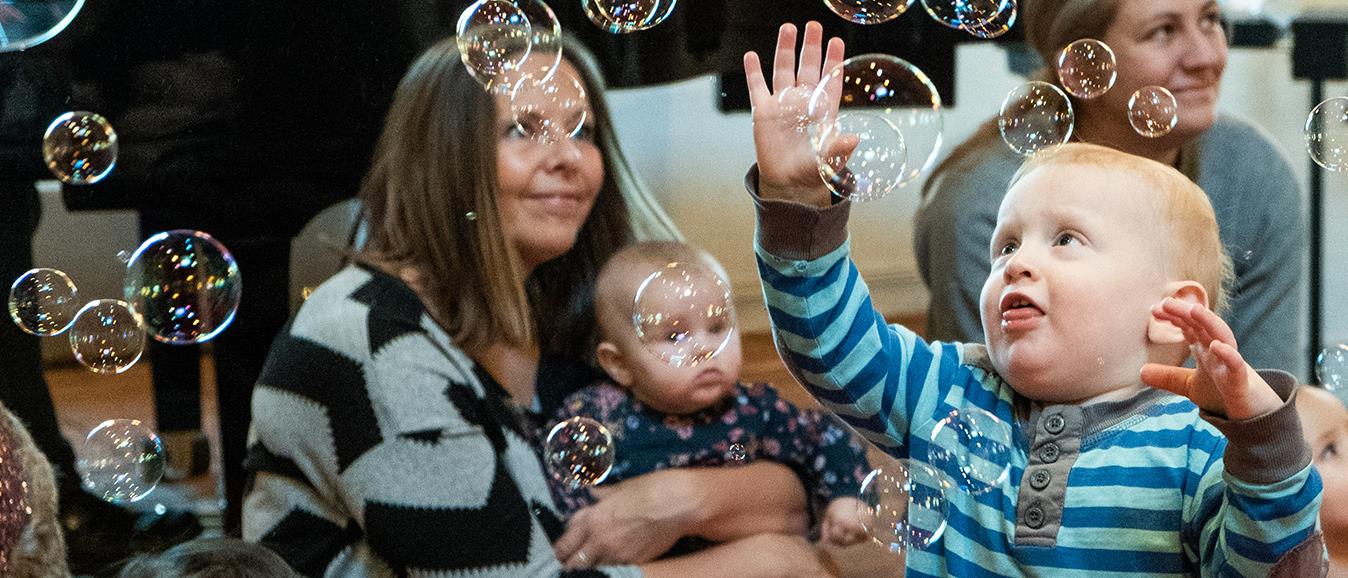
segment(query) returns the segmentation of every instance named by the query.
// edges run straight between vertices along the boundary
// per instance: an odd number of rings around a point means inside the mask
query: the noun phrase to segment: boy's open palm
[[[1162,304],[1153,308],[1152,313],[1157,319],[1170,322],[1181,330],[1195,357],[1197,370],[1154,363],[1145,364],[1141,371],[1141,380],[1148,385],[1169,391],[1188,398],[1205,411],[1233,420],[1245,420],[1272,412],[1282,405],[1282,401],[1262,377],[1244,361],[1237,349],[1237,343],[1228,325],[1207,307],[1194,303],[1167,298]]]
[[[795,61],[796,27],[788,23],[780,28],[774,58],[771,90],[766,82],[758,55],[754,52],[746,53],[743,61],[752,111],[755,144],[759,169],[759,193],[763,198],[794,201],[824,207],[830,202],[829,193],[819,174],[814,148],[808,131],[803,129],[801,119],[808,109],[812,93],[823,77],[843,60],[844,44],[840,38],[831,39],[824,54],[822,25],[812,21],[806,25],[798,70]],[[826,87],[828,97],[812,117],[825,128],[836,119],[843,80],[839,76]],[[834,139],[835,148],[843,148],[830,154],[844,154],[856,147],[856,137]]]

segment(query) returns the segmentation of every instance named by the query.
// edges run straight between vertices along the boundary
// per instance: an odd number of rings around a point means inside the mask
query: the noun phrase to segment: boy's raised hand
[[[1168,298],[1152,310],[1153,317],[1169,322],[1181,330],[1196,359],[1197,370],[1152,363],[1145,364],[1141,371],[1141,380],[1150,386],[1170,391],[1189,399],[1204,410],[1232,420],[1245,420],[1269,413],[1279,408],[1284,403],[1263,378],[1242,359],[1232,332],[1227,324],[1207,307],[1196,303]]]
[[[807,110],[812,93],[823,77],[843,60],[844,42],[838,38],[831,39],[824,54],[822,25],[812,20],[806,25],[798,69],[795,62],[796,26],[788,23],[780,28],[774,58],[771,90],[766,83],[758,55],[752,51],[745,54],[744,64],[754,126],[754,136],[759,172],[759,195],[766,199],[789,200],[816,206],[826,206],[831,202],[830,195],[819,174],[815,153],[809,134],[800,128],[799,116]],[[826,88],[829,97],[823,110],[812,115],[818,121],[831,124],[837,115],[842,78],[838,78]],[[856,148],[855,137],[848,139],[837,139],[837,146],[845,149]]]

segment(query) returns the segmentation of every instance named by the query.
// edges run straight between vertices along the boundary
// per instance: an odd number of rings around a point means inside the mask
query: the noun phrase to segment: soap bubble
[[[612,33],[624,34],[651,28],[662,23],[669,18],[677,4],[677,0],[581,0],[582,8],[591,21],[600,28]]]
[[[208,234],[199,231],[173,230],[153,235],[138,247],[128,263],[123,288],[126,299],[143,319],[149,334],[158,341],[175,345],[201,343],[214,338],[232,322],[241,298],[241,284],[239,268],[228,250]]]
[[[695,366],[712,358],[725,348],[735,329],[735,318],[729,286],[714,270],[698,264],[671,262],[647,276],[640,285],[636,293],[633,320],[638,338],[653,355],[676,367]]]
[[[10,290],[8,302],[9,315],[19,328],[27,333],[45,337],[57,335],[67,330],[71,325],[80,306],[75,285],[63,271],[45,268],[36,268],[26,272],[13,283]]]
[[[997,18],[1006,11],[1006,6],[1013,3],[1013,0],[922,0],[923,6],[929,16],[944,26],[955,29],[965,29],[981,26]]]
[[[739,443],[735,443],[730,446],[726,456],[728,460],[738,463],[744,462],[747,458],[747,453],[743,444]]]
[[[881,198],[900,185],[906,173],[907,153],[903,136],[897,128],[882,116],[859,112],[843,112],[821,137],[816,152],[818,170],[826,185],[834,194],[858,202],[862,202]],[[849,146],[853,138],[857,144],[854,148]]]
[[[583,82],[563,69],[543,78],[533,73],[527,73],[517,82],[511,92],[511,107],[516,125],[525,136],[544,142],[553,143],[569,139],[581,131],[590,113],[589,103]]]
[[[77,111],[62,114],[52,121],[46,130],[43,140],[43,158],[50,172],[63,182],[74,185],[93,184],[105,178],[114,168],[118,153],[118,138],[112,126],[104,117],[91,112]]]
[[[1064,89],[1073,96],[1084,99],[1092,99],[1104,94],[1113,87],[1117,79],[1117,61],[1114,53],[1108,45],[1100,41],[1092,39],[1082,39],[1070,43],[1059,52],[1056,65],[1058,77]]]
[[[1322,350],[1316,359],[1315,370],[1318,381],[1324,388],[1330,391],[1341,391],[1348,382],[1348,343],[1343,343]]]
[[[1017,3],[1013,0],[1003,4],[1002,9],[996,16],[981,24],[970,24],[963,26],[964,30],[975,37],[983,39],[990,39],[999,37],[1009,32],[1015,24],[1018,14]]]
[[[560,25],[551,9],[539,0],[477,0],[462,12],[457,23],[457,43],[462,61],[474,77],[492,93],[505,93],[526,73],[542,80],[552,74],[561,58]]]
[[[1326,100],[1317,105],[1308,116],[1304,131],[1307,149],[1313,161],[1320,166],[1331,171],[1341,172],[1348,171],[1348,97],[1335,97]]]
[[[1008,478],[1011,462],[1012,432],[1010,426],[989,412],[973,407],[952,409],[933,429],[928,452],[929,464],[950,476],[961,489],[971,494],[981,494],[997,488]]]
[[[814,93],[810,87],[797,85],[774,94],[778,104],[777,109],[781,115],[781,120],[799,133],[811,130],[817,140],[819,133],[817,128],[820,123],[832,120],[829,116],[829,107],[822,103],[829,98],[825,92],[818,93],[821,101],[812,107],[811,99]]]
[[[123,301],[105,299],[90,302],[78,311],[69,331],[69,338],[75,358],[93,372],[101,374],[116,374],[124,372],[135,364],[142,355],[146,333],[137,314]]]
[[[833,12],[839,16],[851,22],[864,25],[877,24],[887,22],[903,14],[912,4],[914,0],[824,0],[825,5]]]
[[[68,27],[84,5],[84,0],[6,0],[0,3],[0,7],[6,14],[0,15],[0,53],[24,50],[42,43],[56,36]]]
[[[1018,154],[1028,156],[1045,148],[1062,144],[1069,140],[1074,128],[1074,112],[1069,99],[1059,88],[1046,82],[1033,81],[1012,89],[1003,101],[998,119],[998,125],[1003,141]]]
[[[1138,90],[1130,98],[1128,104],[1128,114],[1129,122],[1137,133],[1150,138],[1156,138],[1166,135],[1178,124],[1178,104],[1172,93],[1164,87],[1156,86],[1149,86]]]
[[[576,416],[555,425],[548,434],[545,445],[545,464],[554,479],[575,489],[601,483],[609,474],[614,461],[614,442],[609,429],[602,424],[590,418]]]
[[[109,502],[120,504],[138,501],[154,490],[164,474],[165,456],[161,440],[149,427],[136,419],[111,419],[103,422],[88,433],[80,451],[77,466],[85,488],[93,494]]]
[[[902,459],[886,462],[870,472],[862,482],[859,498],[862,504],[858,506],[863,527],[874,540],[892,552],[899,553],[912,549],[927,549],[940,539],[945,530],[949,507],[945,494],[946,485],[940,473],[928,465],[915,460]]]
[[[924,72],[905,60],[887,54],[861,54],[847,59],[831,69],[814,89],[807,111],[808,118],[812,119],[809,129],[818,151],[821,138],[830,132],[840,114],[862,112],[882,117],[900,133],[906,152],[906,164],[898,183],[900,187],[912,182],[931,168],[939,156],[943,137],[942,99],[934,84]],[[829,114],[828,110],[836,104],[839,115]],[[858,145],[859,150],[865,150],[867,145],[864,141]],[[882,130],[875,134],[888,134]]]

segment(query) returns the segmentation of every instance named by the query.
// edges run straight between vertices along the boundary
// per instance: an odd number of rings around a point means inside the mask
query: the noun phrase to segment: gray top
[[[1224,319],[1230,324],[1247,362],[1254,367],[1284,369],[1303,379],[1308,375],[1304,362],[1305,339],[1301,317],[1306,294],[1301,282],[1307,235],[1303,220],[1301,188],[1286,160],[1262,131],[1241,120],[1222,115],[1198,142],[1198,183],[1208,194],[1214,207],[1223,243],[1234,260],[1236,277]],[[916,216],[915,247],[919,269],[931,294],[926,337],[933,340],[983,342],[978,296],[990,270],[989,246],[999,206],[1012,176],[1023,160],[1000,141],[991,141],[944,172]]]

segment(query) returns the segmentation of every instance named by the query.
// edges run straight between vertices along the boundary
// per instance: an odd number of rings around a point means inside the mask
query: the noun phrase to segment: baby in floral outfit
[[[576,416],[588,417],[606,425],[613,434],[615,462],[604,483],[614,483],[661,469],[684,467],[732,467],[763,459],[783,464],[797,473],[806,488],[812,512],[824,512],[817,529],[820,539],[843,547],[865,539],[856,498],[860,484],[869,470],[863,445],[837,423],[814,411],[795,408],[767,384],[740,384],[741,349],[739,333],[733,329],[733,311],[727,307],[718,314],[664,320],[679,327],[676,331],[654,329],[639,337],[633,323],[633,297],[648,275],[672,263],[688,264],[725,277],[720,264],[706,252],[678,242],[658,241],[633,244],[611,257],[596,281],[596,308],[602,339],[596,349],[598,361],[611,379],[590,385],[567,397],[554,418],[554,423]],[[560,507],[568,515],[596,501],[589,491],[559,481],[552,485]],[[722,344],[719,353],[678,360],[690,342]],[[682,554],[709,546],[705,541],[686,538],[665,555]],[[703,292],[709,300],[717,299],[713,292]],[[702,311],[722,305],[709,303]]]

